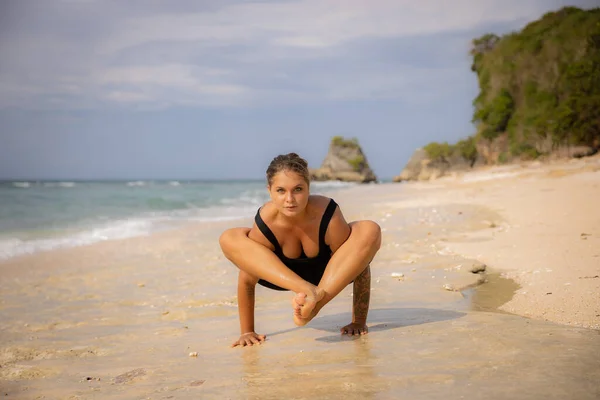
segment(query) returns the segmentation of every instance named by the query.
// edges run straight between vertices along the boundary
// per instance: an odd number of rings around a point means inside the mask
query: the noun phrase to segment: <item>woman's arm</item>
[[[370,297],[371,276],[370,271],[370,266],[369,266],[354,280],[353,289],[353,309],[352,322],[356,324],[364,326],[366,323],[369,309]]]
[[[238,279],[238,286],[237,290],[238,298],[238,307],[239,313],[241,334],[239,339],[235,341],[232,345],[234,347],[239,345],[244,346],[248,345],[259,344],[266,339],[266,336],[257,334],[254,330],[255,287],[257,283],[257,279],[252,277],[243,271],[240,271]]]
[[[341,328],[342,334],[355,335],[367,334],[368,330],[366,323],[369,309],[370,299],[370,292],[371,280],[370,267],[368,264],[365,269],[354,279],[353,290],[352,323]],[[346,242],[351,232],[351,226],[346,222],[341,210],[337,207],[330,223],[326,236],[326,241],[329,245],[333,253]]]

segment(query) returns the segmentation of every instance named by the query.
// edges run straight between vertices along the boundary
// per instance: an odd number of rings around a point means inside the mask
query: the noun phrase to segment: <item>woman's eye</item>
[[[302,189],[303,188],[299,187],[298,188],[297,187],[295,191],[298,192],[302,191]]]
[[[284,193],[284,190],[282,189],[278,189],[277,192],[280,193]]]

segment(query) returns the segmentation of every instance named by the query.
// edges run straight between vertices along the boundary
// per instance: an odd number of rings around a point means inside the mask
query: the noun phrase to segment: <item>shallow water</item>
[[[499,310],[500,306],[510,301],[515,293],[520,287],[515,281],[505,278],[499,273],[491,273],[489,272],[485,274],[486,283],[472,287],[462,291],[470,306],[470,310],[477,311],[490,311],[504,313],[506,311]]]
[[[24,369],[22,376],[33,380],[5,382],[4,390],[8,398],[35,398],[42,393],[49,398],[94,398],[112,399],[153,398],[269,398],[340,398],[344,397],[434,399],[440,398],[597,399],[600,376],[600,335],[595,331],[571,328],[509,315],[423,307],[389,306],[372,308],[370,333],[362,337],[342,337],[336,332],[348,319],[348,313],[332,311],[315,319],[309,327],[295,328],[281,322],[289,318],[289,312],[270,310],[258,314],[269,340],[263,345],[244,349],[228,349],[229,333],[238,325],[235,316],[213,316],[208,326],[200,319],[186,321],[186,326],[159,321],[138,325],[131,321],[123,323],[121,331],[105,332],[103,337],[91,337],[95,333],[81,330],[76,335],[84,340],[69,343],[71,348],[60,353],[50,348],[28,353],[33,359],[19,361]],[[188,357],[191,351],[198,352],[198,357]],[[56,348],[59,341],[57,336],[53,343]]]

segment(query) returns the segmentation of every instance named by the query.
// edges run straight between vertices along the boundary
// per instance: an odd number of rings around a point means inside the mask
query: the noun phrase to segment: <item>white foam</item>
[[[97,226],[82,230],[73,234],[48,238],[29,240],[23,240],[17,237],[11,237],[0,240],[0,259],[4,259],[62,248],[69,248],[93,244],[102,241],[115,240],[147,235],[162,229],[171,229],[189,222],[211,222],[226,221],[249,218],[253,216],[257,209],[255,205],[247,205],[240,207],[215,206],[206,208],[200,208],[162,212],[149,212],[134,218],[109,221]]]
[[[68,188],[76,186],[75,182],[44,182],[43,185],[45,187],[61,187]]]
[[[153,223],[151,220],[139,219],[129,219],[125,220],[114,221],[102,226],[79,232],[72,235],[59,237],[31,240],[22,240],[18,238],[9,238],[0,240],[0,259],[6,259],[18,256],[61,248],[67,248],[87,245],[106,240],[121,239],[131,237],[144,235],[150,233]]]
[[[28,182],[13,182],[12,185],[16,187],[23,188],[27,188],[31,186],[32,185]]]
[[[249,205],[255,207],[262,205],[266,201],[268,200],[268,195],[266,190],[260,193],[254,189],[253,191],[246,191],[242,193],[237,197],[233,198],[224,198],[220,200],[220,203],[224,205],[240,207],[249,206]]]
[[[59,181],[58,186],[68,188],[76,186],[74,182],[60,182]]]
[[[127,186],[145,186],[146,183],[143,181],[132,181],[127,183]]]

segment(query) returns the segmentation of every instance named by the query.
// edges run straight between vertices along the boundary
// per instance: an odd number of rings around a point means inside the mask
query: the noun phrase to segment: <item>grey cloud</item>
[[[466,63],[469,35],[493,27],[512,27],[516,22],[538,17],[551,6],[562,6],[563,1],[478,1],[458,0],[448,3],[426,0],[420,2],[395,0],[330,2],[319,0],[287,1],[140,1],[116,2],[70,1],[5,2],[0,40],[3,61],[0,65],[0,107],[81,108],[136,106],[148,107],[191,106],[250,106],[315,101],[401,97],[408,100],[417,98],[411,92],[439,80],[449,79]]]

